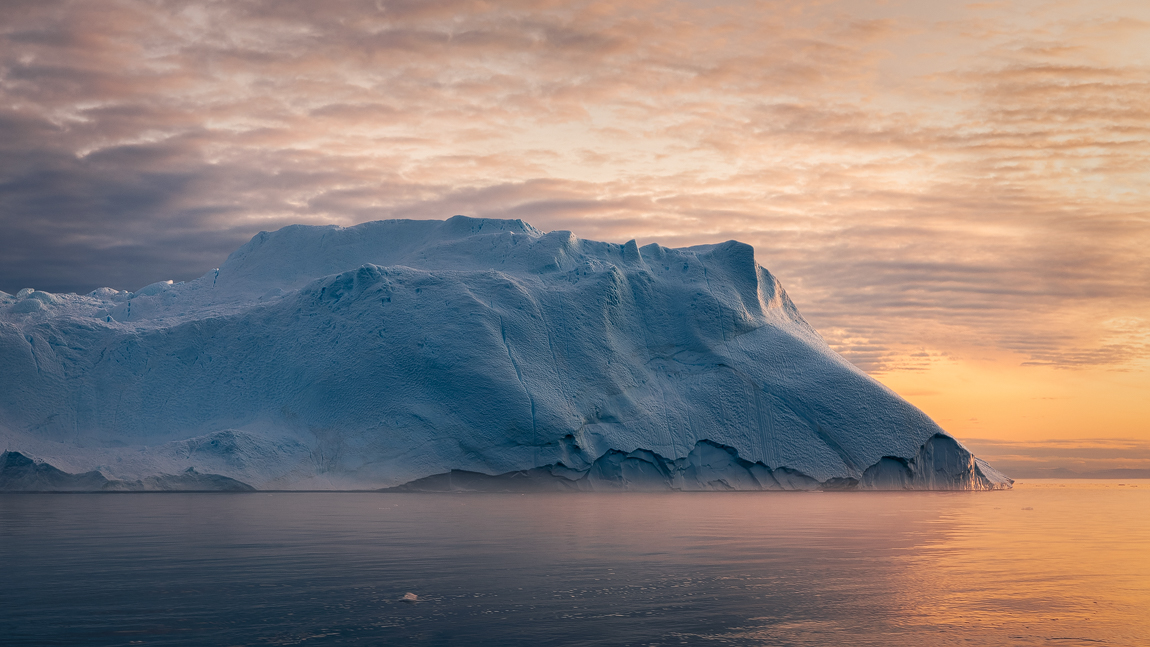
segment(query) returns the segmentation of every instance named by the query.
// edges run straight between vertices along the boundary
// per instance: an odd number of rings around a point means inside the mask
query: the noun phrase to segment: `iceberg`
[[[682,248],[589,241],[565,231],[541,232],[525,222],[456,216],[445,221],[386,220],[349,227],[295,225],[257,235],[214,269],[192,282],[159,281],[134,292],[103,287],[86,295],[48,294],[31,288],[0,296],[0,438],[7,451],[0,463],[0,489],[71,488],[92,489],[342,489],[557,491],[644,490],[1001,489],[1013,482],[977,458],[918,409],[835,353],[802,317],[777,278],[756,262],[753,247],[736,241]]]

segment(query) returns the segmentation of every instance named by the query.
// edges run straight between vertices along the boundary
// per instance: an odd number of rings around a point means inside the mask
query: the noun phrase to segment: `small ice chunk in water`
[[[415,593],[407,592],[400,600],[409,603],[414,603],[419,601],[418,597]]]

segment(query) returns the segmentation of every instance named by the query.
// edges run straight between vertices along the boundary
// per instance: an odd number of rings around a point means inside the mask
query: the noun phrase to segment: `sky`
[[[4,0],[0,12],[0,288],[83,293],[104,285],[123,289],[198,277],[257,232],[295,223],[348,225],[385,218],[518,217],[545,231],[567,229],[584,238],[681,246],[735,239],[755,245],[757,261],[778,276],[808,321],[845,357],[919,406],[959,439],[1034,469],[1150,469],[1150,4],[1143,1],[883,2],[592,1],[156,2]]]

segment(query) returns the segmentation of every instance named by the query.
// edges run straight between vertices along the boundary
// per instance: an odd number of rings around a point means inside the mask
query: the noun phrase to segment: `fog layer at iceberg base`
[[[104,288],[83,296],[24,290],[0,301],[0,443],[0,490],[293,489],[530,490],[997,489],[1012,482],[978,459],[916,408],[833,352],[801,316],[776,278],[756,262],[751,246],[735,242],[678,249],[580,240],[569,232],[543,233],[520,221],[456,217],[443,221],[378,221],[347,228],[296,226],[259,234],[202,278],[185,283],[159,282],[132,293]]]

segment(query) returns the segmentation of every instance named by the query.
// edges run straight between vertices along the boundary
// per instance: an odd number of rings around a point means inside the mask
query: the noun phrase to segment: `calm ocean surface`
[[[0,494],[0,645],[322,645],[349,644],[590,645],[1150,645],[1150,481],[1022,481],[1013,491],[981,493],[759,493],[487,495],[339,493],[155,494]],[[408,591],[419,596],[415,604],[399,601]]]

